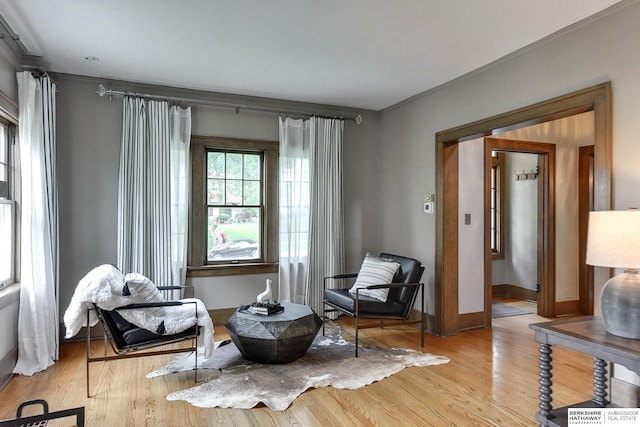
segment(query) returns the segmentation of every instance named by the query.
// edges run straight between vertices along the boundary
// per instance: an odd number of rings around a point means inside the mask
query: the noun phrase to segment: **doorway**
[[[594,141],[593,174],[594,185],[593,208],[600,210],[609,209],[611,205],[611,86],[609,82],[507,113],[445,131],[436,133],[436,251],[435,274],[435,310],[434,333],[444,336],[456,334],[460,329],[460,317],[458,307],[458,192],[453,190],[458,189],[458,143],[475,138],[494,135],[509,130],[549,121],[589,111],[594,111]],[[549,304],[544,315],[548,317],[555,317],[554,304]],[[549,295],[555,296],[555,289],[549,288]]]
[[[520,178],[524,179],[531,178],[537,181],[536,195],[537,199],[536,212],[529,214],[535,218],[536,225],[536,232],[530,237],[535,239],[536,253],[536,282],[539,286],[539,294],[537,300],[537,314],[549,318],[548,313],[552,312],[555,299],[555,280],[556,276],[555,255],[556,240],[555,231],[555,211],[556,195],[555,190],[556,148],[554,144],[493,138],[485,138],[485,150],[484,154],[485,166],[485,250],[484,257],[485,265],[484,292],[485,296],[484,315],[484,326],[491,326],[493,293],[493,256],[491,243],[491,209],[493,204],[491,200],[491,168],[493,152],[524,153],[537,155],[537,172],[525,173]]]

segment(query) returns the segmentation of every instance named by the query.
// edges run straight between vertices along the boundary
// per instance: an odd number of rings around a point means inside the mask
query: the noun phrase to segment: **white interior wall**
[[[504,283],[535,290],[537,281],[537,254],[538,232],[537,228],[538,190],[539,180],[525,180],[515,181],[515,173],[529,172],[536,169],[538,162],[538,155],[533,154],[508,152],[505,159],[506,215],[506,226],[507,230],[505,242],[506,252],[504,260],[496,260],[493,265],[500,263],[504,264]]]
[[[459,292],[458,305],[460,314],[484,311],[484,280],[485,276],[484,259],[484,180],[484,138],[464,142],[459,144],[459,183],[458,194],[459,212],[458,225],[459,259],[458,272]],[[464,221],[468,215],[469,225]]]

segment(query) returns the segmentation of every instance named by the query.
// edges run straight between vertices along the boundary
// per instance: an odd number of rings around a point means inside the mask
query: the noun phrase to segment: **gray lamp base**
[[[634,339],[640,339],[640,276],[635,269],[625,269],[624,273],[618,275],[608,280],[602,289],[600,301],[602,314],[606,329],[610,333],[617,336]]]

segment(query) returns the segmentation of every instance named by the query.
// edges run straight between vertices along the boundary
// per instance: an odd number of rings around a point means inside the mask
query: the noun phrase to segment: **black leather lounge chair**
[[[93,362],[107,361],[125,358],[143,357],[176,353],[195,352],[195,379],[197,383],[197,338],[199,331],[199,326],[194,326],[177,334],[165,335],[159,335],[131,324],[117,312],[121,310],[134,310],[143,308],[166,307],[187,304],[193,304],[195,316],[197,321],[197,306],[195,302],[168,301],[160,302],[133,304],[111,311],[103,310],[94,305],[96,312],[104,330],[104,356],[92,356],[90,343],[91,335],[91,328],[87,327],[86,344],[86,359],[87,397],[90,397],[89,371],[89,364]],[[153,351],[150,349],[191,339],[190,345],[177,348],[165,348]],[[107,354],[108,340],[115,354]],[[158,290],[176,289],[176,287],[159,287]],[[87,311],[87,324],[89,324],[89,311]]]
[[[380,289],[385,288],[389,289],[386,302],[366,296],[360,294],[360,289],[353,293],[349,292],[350,288],[338,289],[327,289],[328,281],[342,279],[355,279],[359,273],[347,274],[342,274],[326,277],[323,283],[323,322],[326,318],[326,312],[338,312],[343,313],[355,319],[355,356],[358,357],[358,341],[359,319],[380,319],[382,328],[384,319],[393,319],[402,320],[409,323],[421,323],[421,346],[424,347],[425,320],[424,301],[424,285],[420,282],[424,269],[420,261],[402,256],[385,253],[380,253],[379,258],[389,259],[400,264],[391,283],[387,284],[370,286],[365,289]],[[420,320],[409,320],[417,296],[420,290],[421,307]]]

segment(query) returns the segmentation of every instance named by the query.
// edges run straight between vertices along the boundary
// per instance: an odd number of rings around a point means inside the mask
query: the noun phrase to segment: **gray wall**
[[[58,158],[60,189],[59,198],[60,216],[60,312],[66,309],[77,284],[84,274],[101,263],[116,263],[117,197],[119,153],[121,122],[121,98],[101,98],[95,92],[99,83],[118,90],[140,90],[139,85],[123,82],[110,83],[83,77],[64,75],[53,75],[58,87]],[[378,251],[380,247],[377,233],[378,219],[375,210],[380,185],[379,124],[378,113],[365,112],[363,123],[357,126],[352,120],[345,123],[345,169],[344,184],[347,266],[357,269],[365,251]],[[278,114],[242,110],[237,114],[234,109],[197,105],[192,106],[192,134],[272,140],[278,140]],[[272,278],[277,284],[277,274],[267,275],[266,274],[201,278],[190,280],[195,288],[195,296],[202,299],[209,309],[236,307],[251,300],[264,288],[265,278]],[[150,92],[172,94],[172,88],[142,88]],[[307,111],[313,111],[314,106],[307,106]]]
[[[10,378],[17,359],[17,328],[19,304],[19,289],[16,287],[10,287],[7,289],[0,290],[0,323],[2,326],[0,329],[0,389],[3,387],[5,382]],[[8,48],[4,43],[0,42],[0,91],[10,100],[17,104],[17,87],[16,72],[18,64],[16,59]]]
[[[435,216],[422,213],[423,195],[435,192],[435,133],[450,128],[545,100],[606,81],[613,82],[613,155],[615,208],[640,205],[637,189],[640,182],[638,131],[637,120],[640,115],[640,59],[636,47],[640,34],[640,4],[633,2],[622,9],[523,51],[488,68],[382,112],[380,120],[376,114],[366,114],[363,125],[346,124],[345,133],[345,182],[347,266],[356,270],[364,252],[391,251],[421,259],[426,266],[427,304],[432,313],[435,245]],[[94,92],[98,81],[61,76],[56,79],[58,86],[58,157],[60,177],[61,286],[60,307],[65,310],[78,279],[96,264],[115,261],[116,197],[120,123],[120,102],[99,98]],[[210,108],[198,108],[194,112],[194,133],[225,136],[277,138],[277,117],[263,114]],[[213,306],[234,306],[242,302],[237,296],[227,302],[222,290],[229,286],[225,278],[200,279],[196,285],[210,298],[206,290],[212,290]],[[0,89],[15,99],[17,91],[12,75],[12,66],[5,56],[0,56]],[[234,278],[233,286],[250,286],[244,294],[253,294],[262,287],[263,278]]]
[[[380,200],[380,232],[383,247],[402,249],[404,253],[424,260],[426,267],[424,278],[428,286],[427,306],[433,308],[433,287],[435,240],[435,218],[422,214],[420,204],[423,193],[435,193],[435,136],[437,132],[517,109],[607,81],[611,81],[613,89],[613,186],[614,208],[619,209],[640,205],[640,169],[636,166],[640,155],[638,140],[638,118],[640,114],[640,60],[636,43],[640,36],[640,3],[626,1],[622,7],[589,23],[578,26],[571,31],[551,38],[536,46],[528,48],[486,69],[446,85],[382,112],[382,157],[385,162],[382,171],[382,193],[385,197]],[[481,298],[482,288],[466,295],[470,298]],[[595,295],[599,295],[601,283],[596,283]]]
[[[503,284],[510,284],[532,290],[536,290],[537,276],[537,259],[538,235],[537,224],[539,180],[514,181],[515,173],[529,172],[537,166],[539,157],[535,154],[521,153],[506,153],[505,158],[505,216],[505,259],[493,261],[493,267],[499,266],[492,274],[494,283]],[[496,271],[503,269],[503,276],[500,282],[496,282]],[[566,286],[565,282],[556,280],[556,286],[561,287]],[[575,267],[577,271],[577,261]]]

